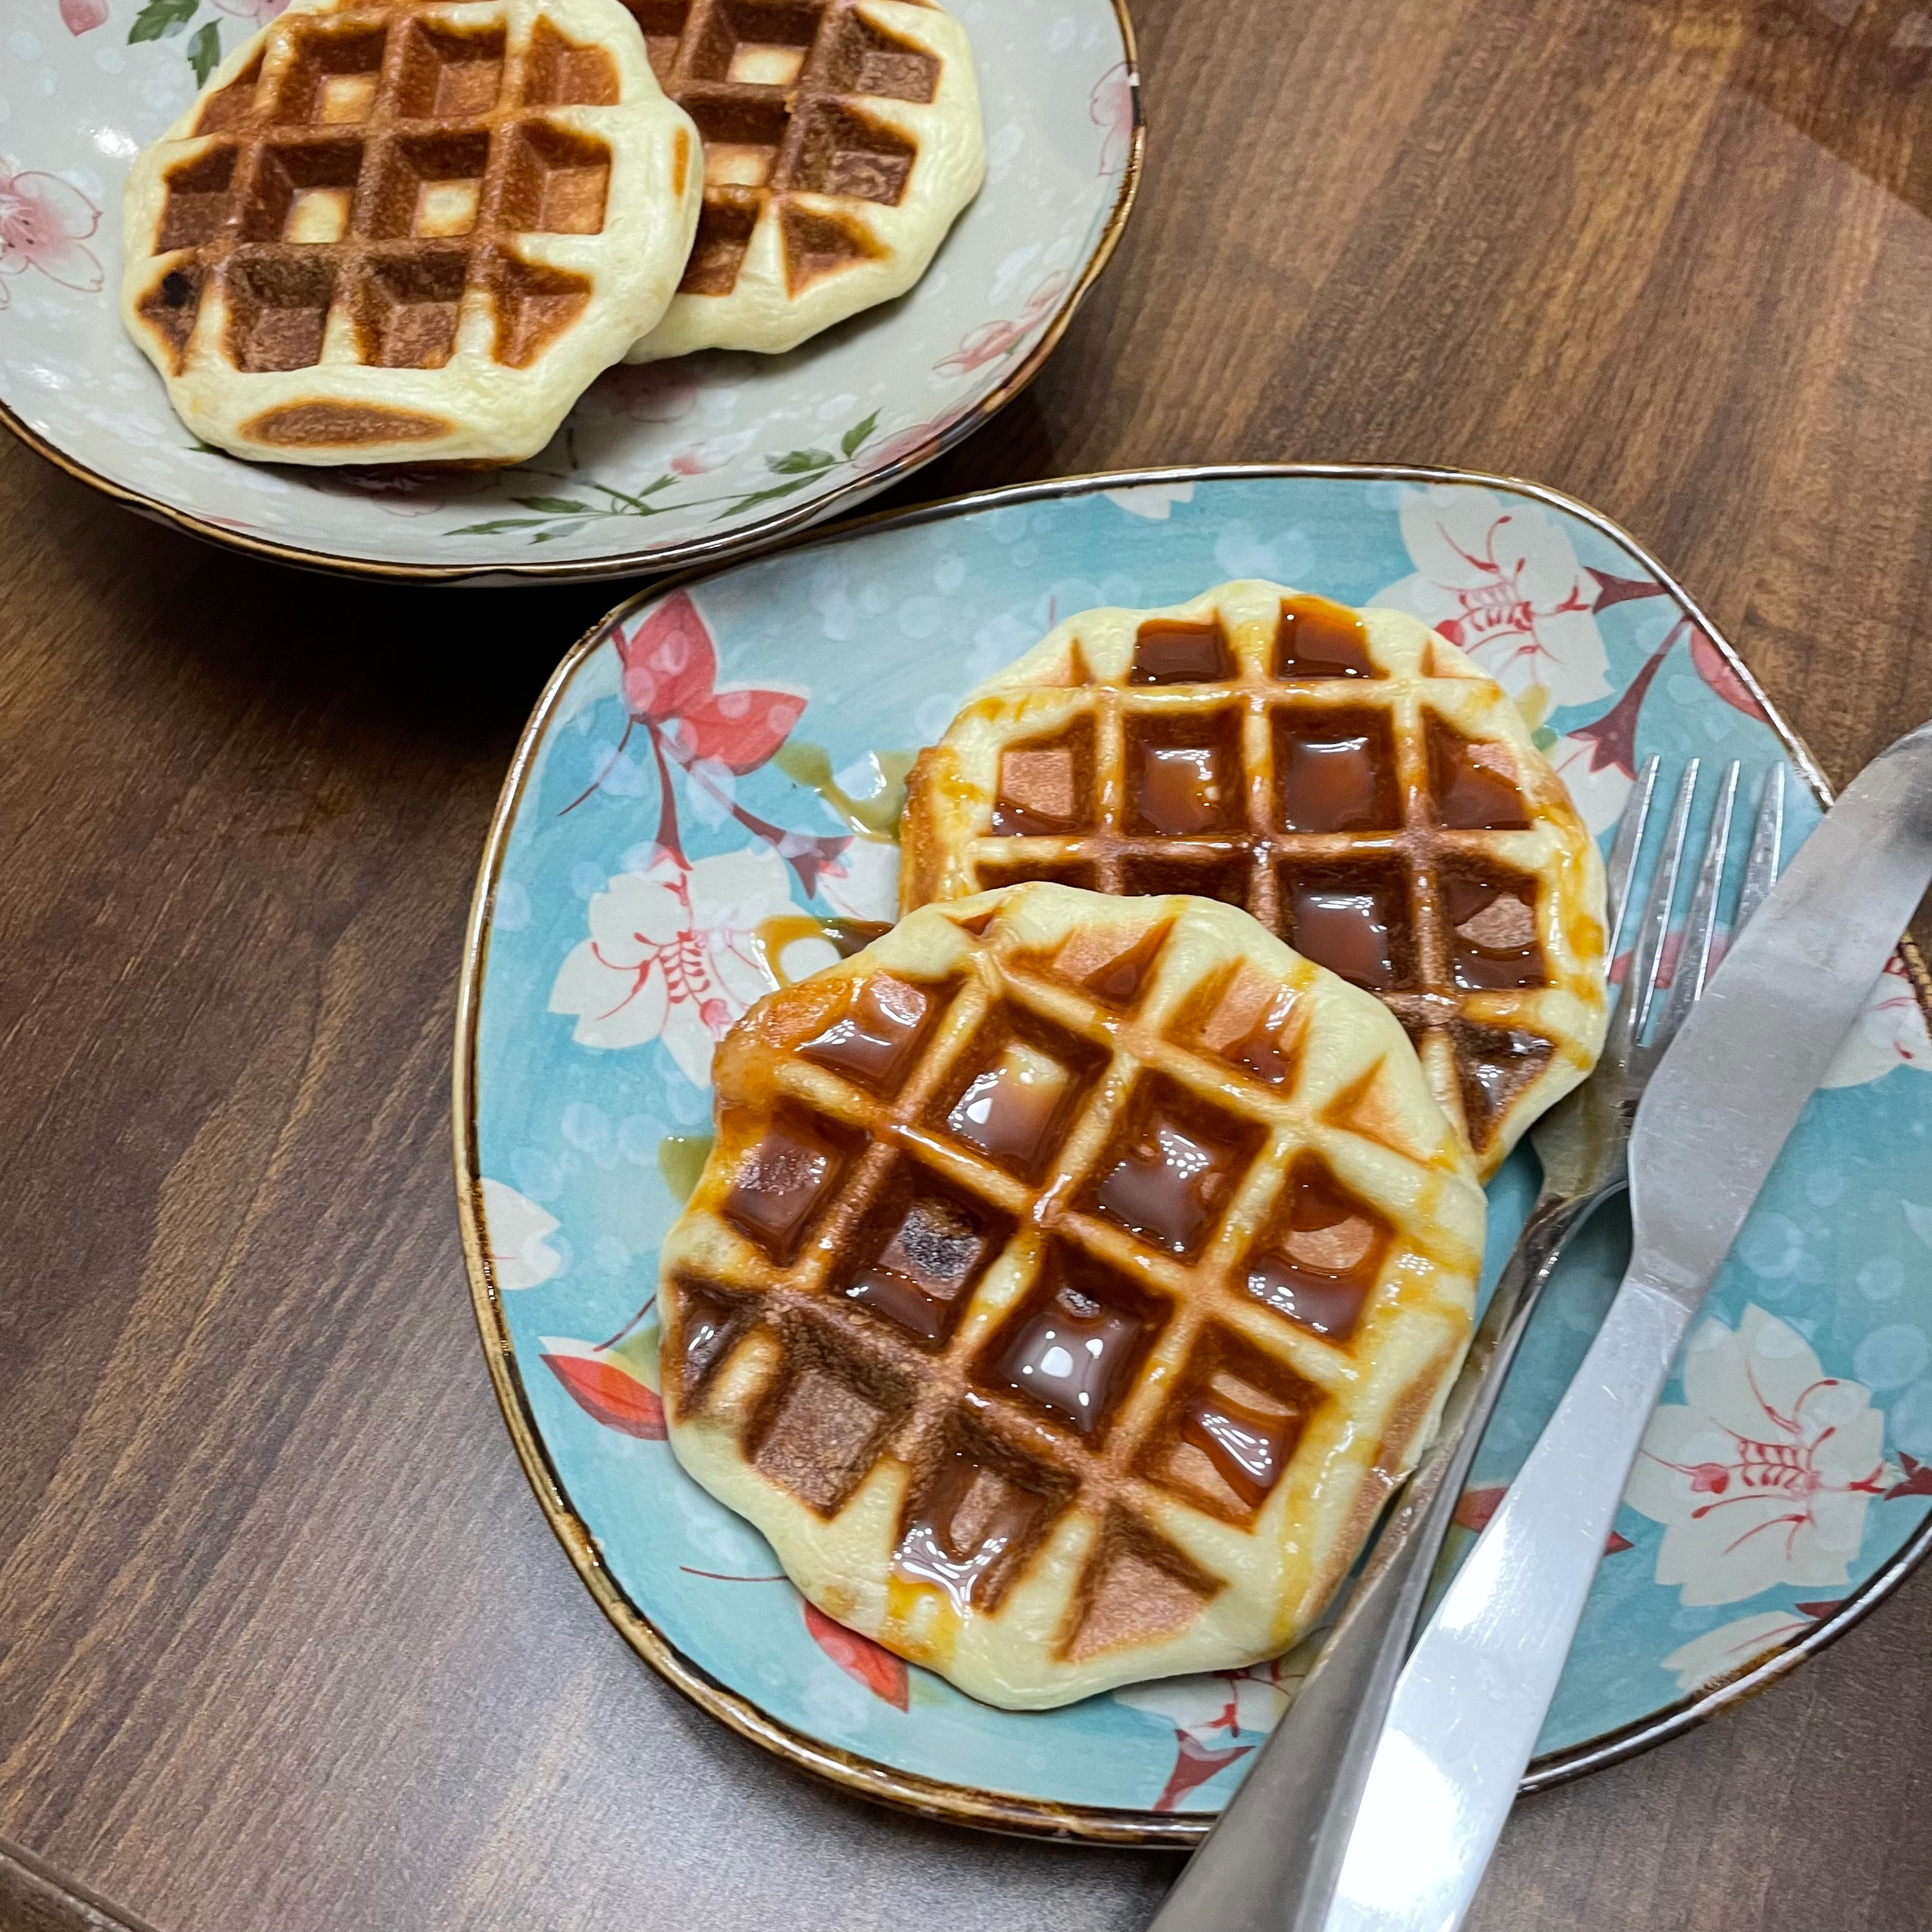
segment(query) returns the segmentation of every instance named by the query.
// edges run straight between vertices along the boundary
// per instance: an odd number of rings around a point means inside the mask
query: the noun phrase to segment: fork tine
[[[1627,1063],[1637,1042],[1642,1039],[1654,998],[1691,807],[1697,783],[1700,761],[1692,758],[1684,768],[1631,951],[1623,989],[1606,1041],[1605,1057]]]
[[[1726,770],[1712,814],[1666,1001],[1650,1050],[1660,1055],[1675,1034],[1691,1006],[1702,996],[1709,975],[1719,899],[1728,851],[1730,829],[1740,775],[1740,764],[1734,760]]]
[[[1618,951],[1627,906],[1629,881],[1647,826],[1660,765],[1660,756],[1653,753],[1638,774],[1621,815],[1607,866],[1607,908],[1610,927],[1605,957],[1614,961]]]
[[[1764,900],[1777,877],[1780,862],[1784,798],[1785,768],[1781,761],[1767,769],[1761,792],[1759,805],[1738,901],[1730,928],[1734,940]]]

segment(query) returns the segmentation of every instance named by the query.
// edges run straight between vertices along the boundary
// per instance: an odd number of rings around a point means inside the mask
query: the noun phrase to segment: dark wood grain
[[[689,1927],[1127,1928],[1140,1922],[1171,1869],[1158,1858],[989,1841],[889,1817],[821,1790],[724,1733],[656,1681],[602,1621],[531,1500],[481,1373],[456,1241],[446,1152],[448,1056],[461,924],[476,854],[517,728],[558,654],[614,592],[440,594],[355,586],[237,560],[128,517],[8,445],[0,468],[0,1829],[56,1870],[171,1932]],[[1527,475],[1593,501],[1657,549],[1704,601],[1838,777],[1932,706],[1932,52],[1900,0],[1140,0],[1152,138],[1143,203],[1115,263],[1035,387],[900,499],[1121,464],[1250,459],[1401,459]],[[1786,1683],[1701,1733],[1521,1808],[1475,1913],[1482,1928],[1917,1932],[1932,1919],[1932,1844],[1921,1826],[1932,1725],[1932,1574]],[[25,1894],[3,1880],[0,1927],[35,1926]]]
[[[57,1875],[22,1848],[0,1838],[0,1926],[7,1932],[151,1932],[141,1921]]]

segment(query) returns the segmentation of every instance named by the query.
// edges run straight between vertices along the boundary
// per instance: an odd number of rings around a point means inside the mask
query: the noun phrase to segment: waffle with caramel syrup
[[[616,0],[297,0],[220,66],[187,112],[134,162],[127,188],[122,310],[126,326],[164,377],[174,408],[195,435],[235,454],[288,463],[507,463],[537,453],[585,387],[665,312],[689,253],[702,194],[697,131],[657,85],[635,25]]]
[[[692,1476],[761,1530],[803,1592],[825,1611],[989,1703],[1053,1706],[1134,1678],[1243,1665],[1287,1649],[1310,1626],[1426,1436],[1467,1342],[1485,1214],[1469,1155],[1429,1094],[1400,1026],[1380,1003],[1290,951],[1239,910],[1194,897],[1121,900],[1039,883],[915,912],[862,952],[760,1001],[718,1049],[715,1149],[662,1254],[663,1388],[672,1447]]]
[[[1595,842],[1507,695],[1460,652],[1406,613],[1350,608],[1265,582],[1241,580],[1164,611],[1095,610],[1069,618],[1016,663],[980,688],[911,773],[902,830],[904,909],[1031,878],[1123,894],[1195,892],[1243,906],[1298,951],[1381,998],[1411,1035],[1434,1091],[1488,1178],[1531,1121],[1586,1076],[1603,1043],[1606,1007],[1603,872]]]
[[[970,47],[960,22],[926,0],[623,0],[643,30],[660,82],[695,120],[704,141],[704,205],[696,242],[678,293],[662,321],[634,347],[629,360],[655,360],[708,347],[780,353],[862,309],[899,297],[921,277],[955,219],[977,192],[985,171],[980,113]]]

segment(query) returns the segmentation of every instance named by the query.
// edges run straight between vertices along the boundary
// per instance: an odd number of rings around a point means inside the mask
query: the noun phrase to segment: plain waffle
[[[900,296],[921,277],[953,220],[977,191],[984,173],[983,140],[970,48],[959,22],[923,0],[623,0],[642,27],[660,82],[697,122],[705,147],[704,206],[697,240],[677,295],[660,324],[635,346],[629,360],[652,360],[708,347],[779,353],[860,310]]]
[[[238,455],[292,463],[509,463],[541,449],[583,389],[664,312],[690,249],[703,189],[696,130],[657,85],[636,26],[616,0],[300,0],[220,65],[190,110],[134,163],[128,186],[123,318],[165,380],[174,408],[198,436]]]
[[[1242,1665],[1286,1649],[1314,1619],[1427,1433],[1467,1342],[1485,1211],[1467,1154],[1429,1094],[1400,1026],[1377,1001],[1296,955],[1239,911],[1197,898],[1122,900],[1038,884],[915,912],[857,956],[760,1001],[718,1050],[715,1148],[662,1254],[663,1395],[673,1450],[695,1478],[761,1528],[804,1593],[824,1611],[992,1703],[1055,1706],[1133,1678]]]
[[[1432,1088],[1488,1177],[1530,1122],[1586,1075],[1602,1045],[1606,1007],[1603,872],[1594,841],[1508,697],[1466,657],[1410,616],[1390,610],[1357,611],[1268,583],[1243,580],[1164,611],[1094,610],[1072,617],[976,694],[912,773],[903,828],[902,906],[909,908],[1018,880],[1044,878],[1115,894],[1198,893],[1242,906],[1297,950],[1382,998],[1414,1038]]]

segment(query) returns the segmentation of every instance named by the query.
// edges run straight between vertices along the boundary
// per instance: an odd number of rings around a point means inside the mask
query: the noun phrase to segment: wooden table
[[[1172,1875],[1163,1858],[992,1840],[904,1820],[826,1792],[728,1734],[657,1681],[604,1622],[534,1506],[488,1389],[462,1277],[448,1158],[448,1066],[460,928],[481,838],[518,727],[558,652],[619,591],[423,593],[290,574],[138,522],[10,446],[0,449],[0,943],[7,1062],[0,1107],[0,1927],[109,1925],[82,1887],[170,1932],[351,1932],[356,1928],[1132,1928]],[[1520,474],[1567,489],[1623,521],[1680,573],[1840,778],[1932,705],[1932,17],[1904,0],[1139,0],[1152,143],[1141,206],[1115,263],[1035,388],[904,497],[1122,465],[1253,458],[1410,460]],[[1523,1807],[1472,1921],[1483,1927],[1918,1931],[1932,1914],[1923,1791],[1932,1752],[1932,1574],[1921,1574],[1830,1653],[1743,1711],[1641,1759]]]

